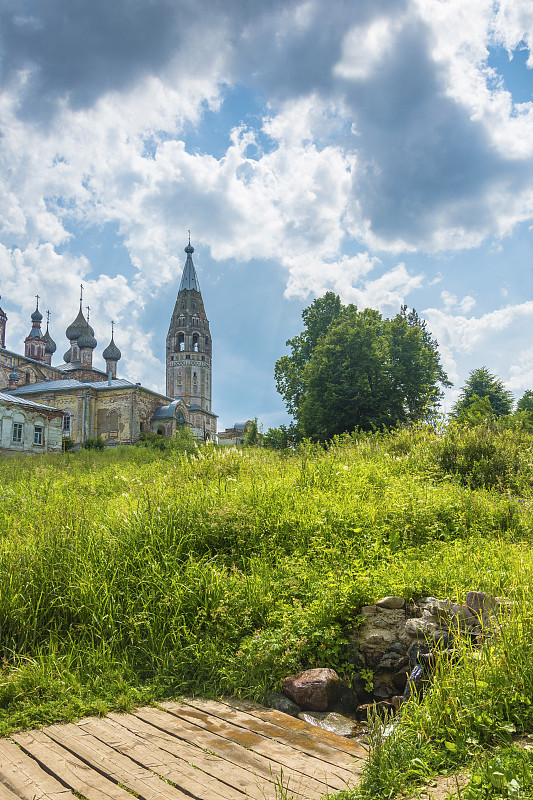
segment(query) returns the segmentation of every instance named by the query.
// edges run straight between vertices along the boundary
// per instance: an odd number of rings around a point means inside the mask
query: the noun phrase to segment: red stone
[[[341,680],[334,670],[327,668],[309,669],[294,676],[290,676],[285,679],[282,686],[283,693],[295,702],[302,710],[317,711],[324,711],[339,698],[341,689]]]

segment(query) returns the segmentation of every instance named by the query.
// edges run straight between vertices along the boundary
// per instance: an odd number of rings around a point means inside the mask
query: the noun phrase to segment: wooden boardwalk
[[[91,800],[131,800],[135,795],[143,800],[278,800],[284,797],[300,800],[313,800],[355,784],[365,752],[360,745],[281,713],[255,704],[231,700],[220,702],[192,699],[179,702],[164,702],[157,708],[145,707],[128,714],[111,714],[105,718],[86,718],[75,724],[63,724],[13,735],[12,740],[0,740],[0,800],[74,800],[81,797]]]

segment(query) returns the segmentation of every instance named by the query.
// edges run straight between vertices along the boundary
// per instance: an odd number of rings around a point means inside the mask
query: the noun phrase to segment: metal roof
[[[194,248],[189,244],[185,249],[187,257],[179,289],[180,292],[185,289],[200,292],[199,284],[192,258],[192,252],[194,252]]]
[[[130,388],[140,388],[149,393],[168,401],[170,398],[140,385],[124,379],[112,379],[110,384],[108,380],[98,381],[81,381],[74,379],[62,379],[64,380],[46,381],[31,384],[27,384],[12,390],[8,390],[8,394],[24,395],[40,393],[89,389],[97,391],[116,390]]]
[[[176,411],[177,406],[184,402],[179,399],[176,399],[171,403],[167,405],[156,408],[152,416],[152,419],[163,419],[174,418]]]
[[[23,399],[14,395],[3,393],[5,392],[0,392],[0,401],[12,403],[23,406],[32,408],[38,410],[48,410],[62,414],[66,413],[56,408],[29,400]]]

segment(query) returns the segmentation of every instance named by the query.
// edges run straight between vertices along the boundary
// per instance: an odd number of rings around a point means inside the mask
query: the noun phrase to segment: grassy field
[[[475,765],[467,800],[488,797],[533,797],[533,769],[528,750],[512,749],[511,734],[533,732],[533,556],[533,435],[521,429],[501,432],[477,428],[436,433],[430,430],[402,431],[392,435],[345,436],[326,450],[310,445],[286,455],[262,449],[222,450],[207,446],[189,454],[176,447],[162,453],[139,447],[0,462],[0,527],[3,545],[0,556],[0,733],[106,711],[186,693],[212,696],[229,693],[260,699],[284,677],[302,667],[329,665],[348,677],[351,667],[345,660],[346,630],[356,624],[360,607],[384,595],[399,594],[408,599],[428,594],[462,600],[469,589],[487,591],[513,600],[502,629],[479,651],[462,644],[457,662],[439,664],[433,687],[422,704],[409,704],[395,736],[384,738],[379,725],[372,732],[372,751],[361,790],[345,797],[394,797],[402,788],[469,761]],[[486,747],[499,747],[487,758]]]

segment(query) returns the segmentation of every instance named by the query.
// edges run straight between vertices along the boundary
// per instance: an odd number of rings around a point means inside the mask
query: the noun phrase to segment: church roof
[[[105,360],[113,360],[117,361],[121,359],[121,352],[114,342],[113,335],[110,342],[110,343],[104,350],[102,354]]]
[[[55,343],[50,335],[49,330],[47,324],[47,328],[43,338],[46,342],[45,351],[46,353],[51,354],[55,353],[57,348]]]
[[[112,389],[119,390],[127,388],[137,388],[170,402],[171,398],[142,386],[137,383],[133,383],[125,379],[117,379],[98,381],[80,381],[76,379],[60,379],[53,381],[43,381],[36,383],[26,384],[14,390],[9,390],[7,394],[25,395],[41,393],[64,391],[71,391],[77,389],[89,389],[97,391],[103,391]]]
[[[55,411],[63,414],[64,412],[56,408],[32,401],[31,400],[23,399],[14,395],[0,392],[0,401],[13,403],[24,406],[27,406],[37,410],[43,409],[48,410]]]
[[[163,419],[174,418],[176,414],[176,408],[184,402],[179,399],[176,399],[171,403],[167,405],[156,408],[152,416],[152,419]]]
[[[185,289],[200,292],[200,289],[198,279],[192,258],[192,253],[194,252],[194,248],[189,244],[185,249],[187,257],[179,289],[180,292]]]

